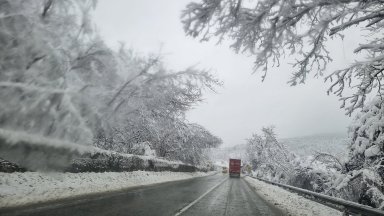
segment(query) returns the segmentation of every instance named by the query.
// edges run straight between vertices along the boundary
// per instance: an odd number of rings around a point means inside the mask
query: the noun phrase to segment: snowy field
[[[42,173],[36,172],[14,173],[0,173],[0,207],[9,207],[35,203],[65,198],[87,194],[115,191],[133,187],[159,183],[181,180],[210,175],[216,172],[210,172],[206,173],[200,172],[195,173],[175,172],[160,172],[138,171],[132,172],[117,172],[95,173]]]
[[[288,215],[293,216],[331,216],[342,215],[341,212],[313,201],[307,199],[294,193],[292,193],[276,186],[265,183],[255,179],[249,177],[245,177],[245,180],[249,182],[259,195],[263,197],[268,202],[275,205]]]

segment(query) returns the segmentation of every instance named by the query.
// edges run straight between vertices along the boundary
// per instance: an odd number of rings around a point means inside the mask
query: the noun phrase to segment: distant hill
[[[279,139],[279,141],[285,144],[289,150],[297,155],[302,156],[307,156],[312,155],[316,152],[326,152],[339,157],[345,157],[348,152],[347,148],[348,144],[348,137],[344,134],[320,134],[316,135],[306,136],[300,137]],[[215,160],[217,164],[227,165],[229,158],[236,158],[244,160],[246,153],[246,144],[239,144],[234,146],[226,147],[222,147],[215,150],[211,152],[211,157],[214,162]]]
[[[210,155],[211,159],[216,162],[217,165],[224,166],[228,166],[228,162],[230,158],[232,158],[244,160],[245,158],[246,149],[246,145],[244,144],[240,144],[236,145],[228,147],[223,147],[216,149],[213,150]]]
[[[298,155],[303,156],[311,155],[317,152],[325,152],[330,153],[337,156],[344,156],[347,154],[348,138],[346,134],[318,134],[320,135],[305,136],[301,137],[291,138],[280,139],[279,141],[285,144],[289,150]]]

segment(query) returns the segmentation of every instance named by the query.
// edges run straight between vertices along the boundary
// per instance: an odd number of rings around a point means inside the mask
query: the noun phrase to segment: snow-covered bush
[[[265,179],[281,183],[289,184],[298,187],[318,192],[326,193],[332,186],[333,181],[338,177],[340,169],[335,168],[334,161],[324,160],[325,155],[321,154],[314,156],[300,157],[288,151],[284,144],[277,141],[276,136],[272,127],[262,129],[263,137],[255,134],[251,138],[247,140],[247,157],[246,161],[251,164],[253,171],[253,175]],[[328,157],[332,157],[330,154]]]
[[[128,154],[124,154],[102,150],[100,149],[94,149],[93,151],[87,152],[80,157],[72,161],[71,164],[65,171],[78,173],[79,172],[111,172],[134,171],[140,170],[153,171],[167,171],[182,172],[209,171],[206,169],[198,168],[192,165],[183,163],[179,161],[171,161],[158,158],[150,156],[145,156]]]
[[[143,142],[136,145],[134,146],[132,150],[133,150],[133,154],[138,155],[150,156],[154,157],[156,156],[156,152],[155,151],[151,149],[151,146],[149,142]]]
[[[370,167],[370,168],[379,169],[381,164],[384,159],[384,109],[383,102],[380,98],[376,98],[366,107],[357,116],[354,122],[350,127],[350,132],[351,140],[350,147],[349,160],[346,165],[347,170],[353,170]],[[380,177],[384,179],[384,174]]]
[[[369,110],[367,107],[356,119],[354,123],[350,128],[350,132],[352,136],[349,151],[349,156],[347,161],[342,160],[328,153],[321,153],[319,152],[312,156],[299,156],[291,154],[287,151],[283,144],[279,144],[276,139],[272,129],[263,129],[264,137],[254,134],[252,138],[247,140],[247,161],[253,166],[253,174],[258,177],[278,182],[287,184],[321,193],[343,198],[349,200],[374,207],[384,209],[384,180],[383,173],[384,169],[383,142],[383,109],[381,105],[380,100],[376,100]]]
[[[331,195],[339,197],[356,202],[374,207],[376,208],[383,209],[384,200],[383,189],[384,182],[383,181],[378,174],[378,173],[370,169],[361,169],[348,172],[341,175],[333,182],[333,187],[327,192]]]
[[[289,178],[288,184],[298,187],[317,192],[322,193],[326,193],[332,186],[333,181],[335,180],[340,172],[340,170],[334,168],[334,164],[332,162],[321,160],[319,160],[318,155],[316,156],[296,157],[293,162],[295,169],[295,173],[290,180]]]
[[[342,197],[378,208],[384,209],[384,147],[384,107],[381,98],[376,98],[357,115],[355,121],[350,127],[350,132],[351,140],[349,148],[349,156],[348,160],[345,164],[344,174],[334,183],[332,193]]]
[[[291,161],[294,159],[294,155],[289,152],[286,147],[282,143],[278,142],[273,127],[262,128],[263,136],[260,136],[256,134],[253,134],[252,138],[247,140],[247,161],[252,165],[255,175],[259,177],[274,181],[286,183],[291,177],[294,172],[294,167]]]
[[[176,160],[180,160],[190,164],[202,166],[210,164],[208,154],[208,150],[218,147],[222,143],[221,139],[215,136],[203,127],[197,124],[187,124],[183,135],[180,140],[176,150],[171,158],[173,158]]]
[[[1,158],[0,159],[0,172],[12,173],[13,172],[25,172],[26,170],[18,165],[9,161],[5,160]]]

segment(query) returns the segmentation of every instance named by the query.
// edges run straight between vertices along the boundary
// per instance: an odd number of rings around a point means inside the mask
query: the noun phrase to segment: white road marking
[[[174,215],[174,216],[178,216],[182,214],[194,205],[208,194],[223,183],[228,179],[228,177],[226,178],[222,181],[217,184],[203,194],[195,200],[186,206]]]

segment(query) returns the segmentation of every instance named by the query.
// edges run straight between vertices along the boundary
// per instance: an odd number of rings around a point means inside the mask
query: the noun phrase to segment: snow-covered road
[[[140,187],[106,193],[102,193],[85,196],[81,196],[22,207],[10,209],[0,209],[0,215],[53,215],[57,216],[64,215],[182,215],[320,215],[341,215],[341,213],[330,208],[306,199],[277,187],[254,180],[247,177],[239,179],[235,178],[229,178],[226,174],[219,174],[179,181]],[[41,193],[41,196],[49,196],[49,190],[47,190],[45,195]]]

